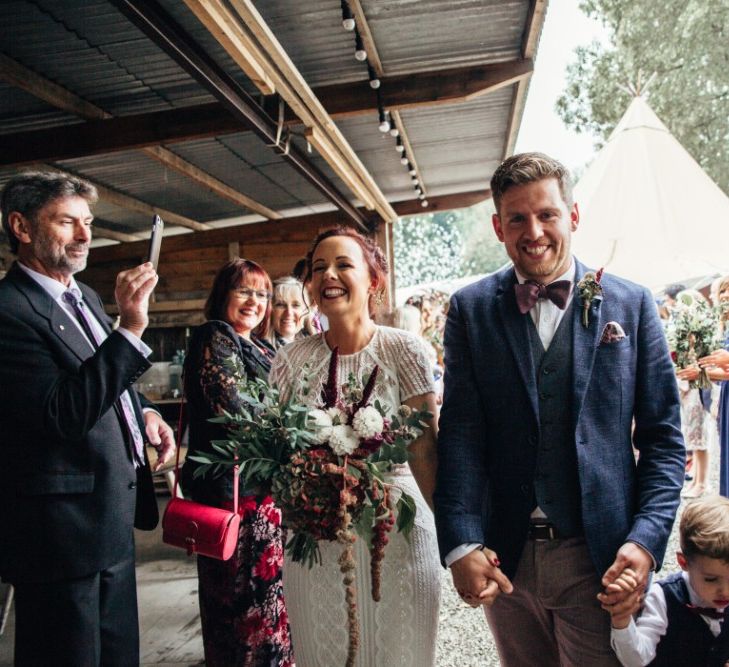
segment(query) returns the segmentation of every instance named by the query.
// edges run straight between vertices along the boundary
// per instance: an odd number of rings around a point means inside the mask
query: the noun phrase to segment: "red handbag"
[[[233,503],[232,511],[203,504],[176,497],[179,477],[179,448],[178,446],[175,467],[175,480],[172,498],[167,505],[162,520],[163,542],[187,550],[188,556],[194,553],[221,560],[229,560],[234,553],[237,546],[241,516],[238,512],[238,483],[239,471],[238,466],[234,466]],[[182,405],[181,403],[178,434],[182,433]]]

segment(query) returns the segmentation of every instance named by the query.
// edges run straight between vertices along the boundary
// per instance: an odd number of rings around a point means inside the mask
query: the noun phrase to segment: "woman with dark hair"
[[[269,276],[257,263],[237,258],[225,264],[216,276],[205,307],[207,322],[194,330],[189,343],[184,369],[184,382],[189,418],[189,444],[188,457],[181,474],[181,484],[185,495],[198,502],[232,509],[233,477],[230,470],[216,477],[193,477],[198,464],[190,459],[191,455],[212,452],[212,441],[226,438],[225,426],[208,421],[227,412],[234,413],[242,406],[237,387],[242,375],[248,378],[267,378],[274,352],[265,339],[270,315],[272,284]],[[252,490],[240,488],[241,527],[236,552],[229,562],[198,556],[199,598],[206,666],[213,667],[247,666],[254,667],[294,665],[281,580],[283,553],[281,515],[270,498],[255,494]]]
[[[338,348],[337,376],[345,383],[350,376],[369,377],[376,364],[379,368],[371,401],[378,401],[394,413],[402,404],[436,413],[432,367],[420,338],[408,332],[374,324],[373,313],[385,287],[387,267],[381,250],[369,239],[346,227],[321,232],[308,255],[305,282],[313,299],[330,324],[328,331],[290,343],[279,350],[271,371],[271,383],[301,404],[317,408],[328,373],[332,350]],[[434,664],[441,577],[433,517],[430,508],[435,479],[435,419],[431,419],[422,436],[410,444],[410,463],[396,466],[388,472],[388,482],[412,496],[417,506],[414,529],[407,540],[401,533],[391,534],[382,566],[381,601],[372,601],[369,546],[361,538],[355,542],[357,607],[362,627],[357,665],[382,665],[428,667]],[[284,561],[284,582],[298,667],[321,667],[347,664],[348,645],[347,609],[342,587],[342,576],[338,563],[341,545],[334,542],[321,542],[322,563],[309,569],[307,565]]]

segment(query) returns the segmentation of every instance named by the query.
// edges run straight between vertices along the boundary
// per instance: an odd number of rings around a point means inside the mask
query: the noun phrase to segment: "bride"
[[[328,319],[329,331],[283,346],[273,363],[269,380],[287,397],[293,395],[302,404],[319,407],[332,349],[339,348],[338,376],[344,383],[351,373],[358,378],[368,377],[375,365],[380,366],[371,403],[378,399],[392,415],[402,402],[418,410],[424,406],[435,416],[436,407],[431,365],[421,341],[410,333],[376,325],[370,316],[376,295],[385,288],[387,267],[383,255],[374,243],[348,227],[327,230],[317,237],[307,257],[307,275],[305,281],[320,310]],[[357,603],[360,621],[360,645],[357,664],[363,666],[427,667],[434,665],[441,575],[431,505],[435,479],[436,457],[435,445],[436,425],[434,417],[421,437],[410,445],[410,462],[390,472],[389,481],[414,497],[417,508],[415,525],[408,539],[396,532],[391,532],[382,567],[381,600],[375,603],[371,597],[369,550],[360,538],[355,542]],[[346,663],[348,642],[347,615],[342,579],[337,560],[342,546],[334,542],[320,543],[323,563],[312,568],[286,560],[284,567],[284,589],[297,667],[341,667]]]

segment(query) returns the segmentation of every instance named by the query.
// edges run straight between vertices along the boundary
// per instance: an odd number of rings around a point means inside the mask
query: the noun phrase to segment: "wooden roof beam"
[[[87,178],[82,177],[96,188],[99,199],[109,204],[128,210],[136,211],[148,216],[159,215],[167,223],[174,224],[197,231],[211,230],[210,225],[204,224],[163,208],[155,206]],[[78,177],[80,176],[53,164],[36,164],[36,168],[71,174]]]
[[[206,89],[210,92],[244,125],[253,131],[271,147],[277,146],[277,126],[245,90],[201,49],[171,16],[154,0],[111,0],[116,7],[150,39]],[[366,229],[365,218],[342,194],[336,187],[293,142],[285,148],[278,146],[283,159],[296,169],[358,225]],[[274,80],[274,85],[278,86],[278,81]]]
[[[250,224],[217,228],[199,233],[177,235],[166,238],[162,248],[162,258],[168,253],[172,253],[193,248],[204,248],[216,246],[227,246],[230,242],[238,241],[242,248],[248,243],[260,241],[266,229],[270,230],[273,226],[264,227],[265,223],[252,223]],[[307,225],[314,223],[320,228],[353,223],[340,210],[331,211],[286,218],[274,225],[278,236],[297,232]],[[433,196],[429,199],[431,211],[443,211],[470,206],[490,198],[491,192],[487,189]],[[143,255],[146,249],[145,242],[92,248],[93,263],[137,258]],[[423,214],[419,199],[413,199],[393,203],[392,205],[398,215]]]
[[[220,103],[202,105],[98,120],[72,125],[0,135],[0,166],[22,165],[29,162],[61,160],[90,155],[155,146],[161,143],[171,143],[249,131],[246,127]],[[381,94],[386,107],[393,111],[466,101],[526,78],[534,68],[532,60],[520,60],[503,63],[473,66],[402,76],[382,77]],[[377,113],[373,95],[367,81],[319,87],[312,90],[334,119]],[[278,96],[272,96],[263,103],[271,116],[276,114]],[[298,117],[287,106],[284,123],[290,125],[301,123]],[[249,208],[269,218],[257,202],[251,202]],[[224,187],[217,186],[216,193],[223,196]],[[147,155],[159,159],[151,150]],[[5,78],[0,64],[0,77]],[[202,184],[212,189],[209,181]],[[36,89],[37,96],[41,97],[41,91]]]
[[[230,49],[233,37],[245,47],[245,53],[236,50],[227,52],[232,58],[251,57],[267,72],[280,95],[308,128],[316,128],[321,145],[327,146],[322,156],[330,166],[345,182],[357,181],[370,195],[365,201],[373,201],[377,212],[385,219],[392,219],[396,217],[386,198],[312,91],[250,0],[229,0],[225,3],[221,0],[184,0],[187,6],[209,30],[214,35],[221,30],[225,31],[232,39],[221,43],[226,50]]]
[[[0,77],[15,86],[63,110],[86,119],[103,121],[112,118],[111,114],[6,56],[0,53]],[[147,156],[182,174],[217,195],[270,219],[277,219],[281,217],[278,213],[241,193],[162,146],[149,146],[141,149]],[[54,136],[47,137],[47,142],[51,145],[67,130],[56,128],[48,132]],[[50,154],[37,156],[29,162],[61,160],[65,158]],[[91,136],[92,141],[97,141],[98,137]],[[45,141],[41,138],[41,146]],[[81,146],[89,146],[82,142]]]

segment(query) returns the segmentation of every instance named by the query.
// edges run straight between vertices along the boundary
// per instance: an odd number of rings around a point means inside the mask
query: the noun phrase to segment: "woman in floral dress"
[[[243,372],[248,378],[267,378],[274,350],[263,340],[270,313],[271,281],[266,272],[254,262],[237,258],[223,266],[217,274],[205,308],[207,321],[192,333],[185,362],[184,381],[189,417],[189,449],[181,480],[184,493],[195,501],[215,506],[232,508],[233,477],[230,470],[217,477],[193,477],[197,464],[189,455],[212,453],[211,441],[226,438],[224,425],[208,422],[225,411],[234,413],[242,406],[236,388]],[[270,498],[240,488],[241,525],[236,552],[229,562],[198,556],[199,598],[206,667],[288,667],[294,664],[282,587],[283,538],[280,513]]]

